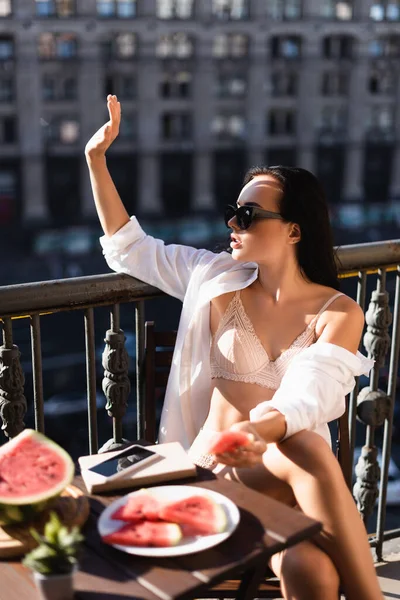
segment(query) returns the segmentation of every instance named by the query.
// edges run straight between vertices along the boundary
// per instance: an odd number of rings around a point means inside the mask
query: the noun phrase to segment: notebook
[[[168,442],[170,443],[159,444],[148,446],[149,449],[154,451],[161,455],[163,459],[150,464],[137,471],[122,478],[112,481],[105,481],[101,475],[88,470],[91,467],[108,458],[112,458],[118,451],[104,454],[97,454],[79,457],[78,461],[81,469],[81,474],[87,489],[89,493],[94,493],[153,484],[171,480],[189,477],[195,477],[197,472],[195,466],[179,442]]]

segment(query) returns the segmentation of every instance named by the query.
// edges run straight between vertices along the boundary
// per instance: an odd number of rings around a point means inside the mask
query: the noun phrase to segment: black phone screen
[[[155,452],[139,446],[134,446],[127,449],[122,453],[115,457],[104,461],[88,469],[105,477],[109,477],[127,468],[142,462],[143,460],[156,454]]]

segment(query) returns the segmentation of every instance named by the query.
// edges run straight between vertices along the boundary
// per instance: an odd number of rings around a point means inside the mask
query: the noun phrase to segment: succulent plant
[[[70,573],[77,562],[77,556],[80,544],[84,539],[79,530],[76,526],[69,529],[62,524],[58,516],[55,512],[51,512],[49,521],[46,523],[43,536],[35,530],[31,528],[30,532],[33,538],[38,542],[38,546],[24,557],[23,564],[33,570],[43,575],[58,574],[65,574]]]

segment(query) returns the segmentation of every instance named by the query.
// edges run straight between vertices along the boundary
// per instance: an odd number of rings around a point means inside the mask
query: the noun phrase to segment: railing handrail
[[[147,299],[164,294],[158,289],[126,274],[107,273],[105,274],[4,286],[0,287],[0,317],[20,316],[59,311],[114,304]],[[340,262],[340,271],[342,275],[371,268],[383,267],[400,263],[400,239],[385,241],[342,246],[335,248]]]

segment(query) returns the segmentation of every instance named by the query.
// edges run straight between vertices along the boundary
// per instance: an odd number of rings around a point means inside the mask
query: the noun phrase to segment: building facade
[[[384,212],[400,203],[400,0],[0,0],[0,231],[15,226],[19,230],[93,223],[96,219],[84,155],[84,144],[107,118],[105,99],[108,92],[117,94],[122,104],[121,134],[108,153],[108,164],[127,209],[142,216],[178,218],[193,213],[216,213],[225,203],[234,201],[246,168],[255,164],[295,164],[311,170],[324,182],[332,208],[339,205],[355,216],[367,206]]]

